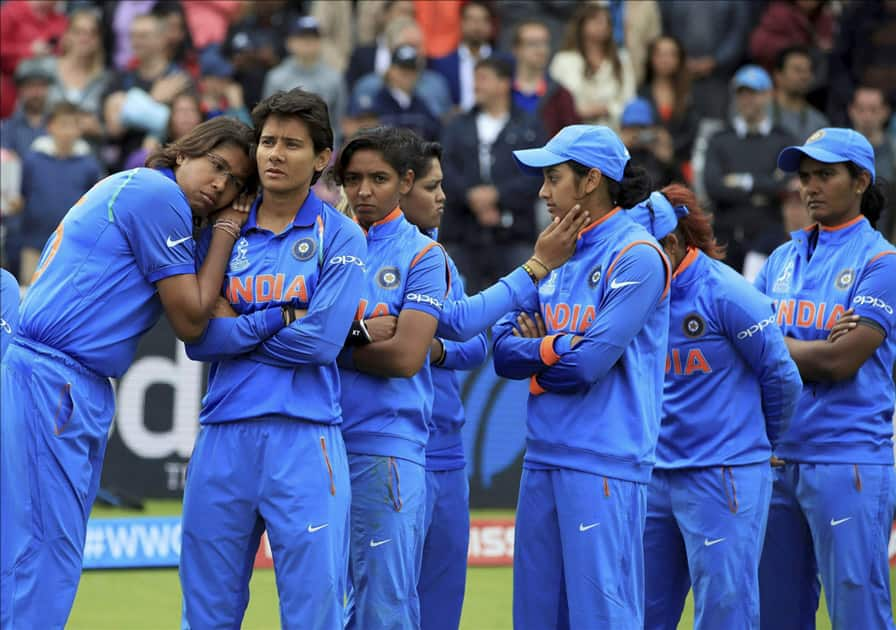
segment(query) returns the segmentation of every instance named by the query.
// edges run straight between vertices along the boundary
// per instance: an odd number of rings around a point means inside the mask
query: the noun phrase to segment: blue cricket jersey
[[[0,268],[0,360],[1,360],[10,341],[18,326],[19,301],[20,297],[18,284],[14,276],[5,269]]]
[[[202,339],[187,346],[187,355],[196,360],[212,362],[207,393],[204,398],[199,423],[208,424],[275,416],[301,419],[331,425],[341,421],[339,372],[335,362],[345,340],[363,285],[363,262],[367,248],[360,228],[310,191],[291,224],[278,235],[257,225],[257,214],[261,199],[257,199],[234,247],[222,291],[240,317],[212,319]],[[289,304],[308,310],[308,314],[285,328],[280,307]],[[206,230],[199,249],[205,253],[211,238]]]
[[[360,372],[352,368],[348,356],[340,358],[340,374],[342,381],[343,435],[348,453],[398,457],[423,465],[431,418],[433,391],[432,375],[428,359],[417,374],[409,378],[386,378]],[[366,232],[368,250],[365,269],[365,284],[355,318],[360,319],[386,315],[398,316],[403,309],[419,310],[439,319],[448,286],[446,255],[436,242],[423,234],[396,208],[388,216],[372,225]]]
[[[664,361],[667,348],[669,317],[669,264],[654,237],[618,208],[583,230],[572,258],[538,286],[538,301],[526,305],[525,312],[541,311],[548,333],[543,339],[531,339],[512,336],[517,312],[503,318],[494,329],[495,368],[499,375],[515,379],[531,378],[524,465],[533,469],[569,468],[646,484],[652,470],[660,422]],[[571,342],[574,335],[584,336],[583,341],[571,349]]]
[[[465,466],[465,458],[461,432],[465,417],[456,370],[471,370],[482,364],[487,354],[487,341],[484,329],[496,320],[498,316],[479,327],[479,333],[465,341],[442,340],[446,358],[440,366],[432,366],[432,377],[434,390],[432,408],[432,429],[426,447],[426,469],[434,471],[456,470]],[[448,295],[440,319],[440,329],[444,320],[451,330],[467,330],[477,323],[471,312],[484,317],[497,303],[504,313],[514,308],[513,291],[497,291],[485,297],[480,294],[470,297],[465,294],[463,282],[454,262],[449,256],[447,260],[451,281]],[[535,286],[524,270],[520,270],[533,293]],[[481,308],[464,308],[471,301],[480,304]],[[521,296],[527,292],[524,284],[520,291]],[[500,303],[506,299],[505,305]]]
[[[785,460],[822,463],[893,464],[893,436],[894,387],[892,373],[896,352],[896,249],[861,216],[835,229],[816,225],[792,233],[792,240],[773,251],[754,284],[775,301],[778,323],[785,335],[806,341],[826,339],[832,327],[845,310],[853,308],[864,324],[876,327],[886,338],[852,378],[837,382],[805,382],[790,428],[781,436],[775,454]]]
[[[192,211],[172,172],[166,169],[137,168],[111,175],[93,186],[68,212],[44,247],[35,275],[21,305],[19,336],[25,345],[31,340],[47,345],[70,356],[95,373],[119,378],[132,363],[139,337],[157,322],[163,310],[154,283],[170,276],[195,273]]]
[[[772,303],[734,270],[697,249],[690,249],[673,276],[671,287],[669,347],[666,359],[662,422],[656,454],[656,467],[663,469],[753,464],[768,461],[772,448],[792,416],[802,385],[797,367],[790,357],[782,334],[774,322]]]

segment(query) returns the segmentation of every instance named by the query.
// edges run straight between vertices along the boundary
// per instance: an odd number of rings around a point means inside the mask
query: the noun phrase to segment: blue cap
[[[221,77],[232,78],[234,73],[234,67],[216,52],[210,52],[200,56],[200,75],[204,77]]]
[[[289,36],[302,36],[307,35],[316,36],[320,36],[320,23],[315,17],[308,15],[295,19],[290,26],[289,31]]]
[[[786,148],[779,153],[777,165],[784,172],[797,172],[803,156],[807,156],[820,162],[827,163],[852,162],[870,173],[872,182],[875,180],[875,162],[873,149],[869,141],[861,134],[853,130],[844,128],[823,128],[813,133],[802,146],[791,146]]]
[[[645,228],[659,241],[677,228],[679,220],[690,213],[687,206],[673,206],[664,194],[656,190],[645,200],[627,211],[629,216]]]
[[[761,92],[771,90],[773,86],[771,78],[763,68],[757,65],[746,65],[739,69],[732,79],[731,85],[732,89],[745,88]]]
[[[625,127],[634,126],[653,126],[655,122],[652,106],[648,100],[644,98],[636,98],[628,102],[623,111],[621,117],[621,126]]]
[[[609,127],[590,125],[572,125],[563,128],[542,148],[537,148],[513,151],[514,158],[522,171],[530,175],[541,176],[541,169],[571,160],[590,168],[596,168],[609,178],[618,182],[622,180],[625,167],[630,158],[630,154],[618,136]]]

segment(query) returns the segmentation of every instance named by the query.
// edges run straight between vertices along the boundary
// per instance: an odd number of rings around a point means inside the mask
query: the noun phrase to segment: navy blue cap
[[[234,33],[230,39],[230,46],[234,53],[257,48],[257,43],[252,35],[252,33],[248,31],[239,31]]]
[[[875,179],[875,162],[873,149],[869,141],[861,134],[853,130],[844,128],[823,128],[813,133],[802,146],[791,146],[782,150],[778,157],[778,167],[784,172],[796,172],[804,155],[821,162],[826,163],[852,162],[861,168],[869,171],[873,183]]]
[[[761,92],[771,90],[773,86],[771,78],[763,68],[757,65],[746,65],[739,69],[732,79],[731,84],[732,89],[745,88]]]
[[[519,150],[512,152],[521,170],[530,175],[541,176],[543,168],[556,165],[571,160],[590,168],[597,168],[607,177],[618,182],[622,180],[625,168],[630,158],[630,154],[618,136],[609,127],[590,125],[573,125],[562,128],[543,148]]]
[[[303,16],[296,19],[290,26],[289,31],[289,35],[296,36],[307,35],[320,36],[320,25],[318,20],[312,16]]]
[[[635,98],[626,105],[622,113],[620,124],[625,127],[634,126],[653,126],[655,122],[652,105],[646,98]]]
[[[402,67],[416,68],[418,63],[419,55],[418,51],[414,46],[405,44],[397,47],[393,53],[392,58],[392,64]]]
[[[206,77],[221,77],[232,78],[234,73],[234,67],[217,53],[207,53],[200,56],[200,75]]]
[[[656,190],[645,200],[627,211],[630,217],[644,227],[659,241],[677,228],[679,219],[689,214],[688,206],[673,206],[664,194]]]

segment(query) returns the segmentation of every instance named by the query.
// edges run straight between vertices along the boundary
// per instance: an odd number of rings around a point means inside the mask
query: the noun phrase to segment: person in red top
[[[17,64],[26,57],[51,55],[67,27],[67,17],[56,10],[57,3],[52,0],[26,0],[28,1],[7,2],[0,6],[0,72],[0,119],[9,117],[15,108],[16,100],[16,85],[13,77]]]

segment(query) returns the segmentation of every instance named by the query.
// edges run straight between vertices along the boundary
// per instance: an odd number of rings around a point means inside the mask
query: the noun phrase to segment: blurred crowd
[[[849,126],[863,133],[874,147],[878,176],[890,182],[891,201],[896,169],[896,0],[602,0],[314,0],[4,0],[0,6],[0,200],[3,264],[27,284],[44,243],[66,211],[104,174],[141,165],[152,148],[181,136],[204,119],[225,114],[248,121],[252,106],[270,93],[301,86],[327,101],[337,144],[360,128],[381,124],[405,126],[444,144],[446,217],[440,237],[454,256],[472,291],[480,289],[525,259],[546,216],[538,199],[539,181],[518,176],[510,151],[540,145],[565,125],[582,122],[607,125],[619,132],[635,161],[648,169],[656,188],[682,180],[697,190],[714,214],[717,235],[729,245],[727,262],[750,278],[770,251],[808,221],[794,182],[775,168],[780,149],[804,141],[815,129],[828,125]],[[896,241],[893,201],[877,227]],[[317,186],[327,199],[339,197],[325,177]]]

